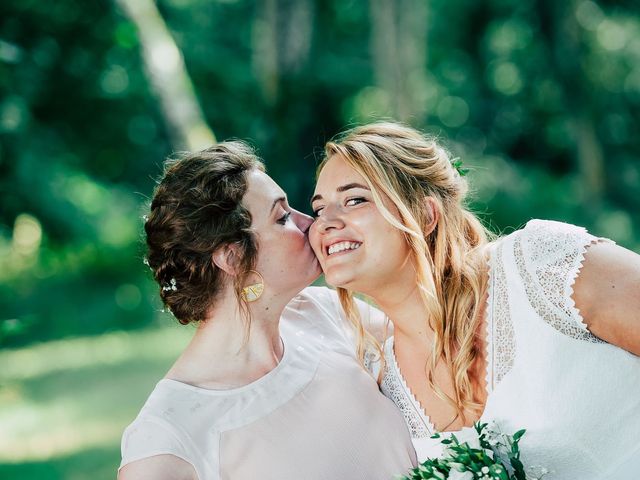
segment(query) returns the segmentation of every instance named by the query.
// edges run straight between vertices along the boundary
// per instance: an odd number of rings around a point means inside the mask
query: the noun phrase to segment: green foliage
[[[506,0],[490,2],[408,0],[411,13],[396,12],[397,30],[379,19],[368,3],[351,1],[272,3],[241,0],[215,2],[163,0],[157,5],[182,53],[206,118],[218,138],[239,137],[252,139],[266,160],[270,173],[286,190],[293,205],[305,211],[314,185],[313,171],[324,142],[348,125],[385,117],[401,118],[436,135],[458,158],[454,162],[472,185],[471,205],[495,230],[518,226],[534,216],[579,223],[632,249],[640,246],[639,222],[633,211],[640,188],[640,139],[631,133],[639,130],[638,15],[629,5],[580,2],[573,4]],[[159,306],[141,261],[141,217],[163,160],[175,147],[162,107],[140,56],[142,45],[136,26],[115,5],[62,0],[53,6],[39,0],[7,0],[0,7],[0,237],[1,306],[0,345],[17,345],[43,339],[149,324]]]
[[[443,456],[433,459],[428,459],[410,471],[408,476],[403,476],[400,480],[409,480],[432,479],[444,480],[448,478],[469,479],[527,480],[542,478],[546,472],[542,472],[541,476],[534,477],[531,472],[528,476],[525,471],[525,467],[520,459],[520,450],[519,443],[526,430],[519,430],[512,435],[500,434],[488,428],[488,424],[478,422],[473,425],[478,438],[473,446],[467,441],[461,442],[454,433],[443,438],[441,434],[435,434],[432,438],[439,439],[444,448]]]
[[[133,420],[157,381],[162,377],[189,340],[192,328],[173,325],[160,329],[144,329],[134,333],[114,332],[97,337],[93,336],[53,341],[0,351],[0,386],[0,476],[3,480],[60,479],[113,479],[120,460],[120,437],[126,425]]]

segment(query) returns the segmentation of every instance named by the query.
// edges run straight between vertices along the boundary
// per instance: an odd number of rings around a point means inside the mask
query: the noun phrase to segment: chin
[[[334,273],[324,274],[325,280],[330,286],[337,287],[347,289],[354,290],[354,285],[355,279],[352,274],[347,275],[347,274],[339,272]]]

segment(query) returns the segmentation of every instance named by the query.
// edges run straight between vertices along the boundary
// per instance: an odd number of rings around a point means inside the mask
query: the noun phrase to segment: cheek
[[[407,255],[409,252],[409,248],[403,235],[396,230],[387,232],[385,238],[386,239],[379,244],[379,257],[383,263],[393,267],[396,267],[405,262]]]
[[[294,263],[294,255],[298,255],[303,251],[309,247],[308,240],[305,234],[296,229],[292,229],[285,232],[278,243],[279,256],[289,260],[285,263]]]
[[[404,262],[409,251],[409,247],[403,234],[384,219],[380,218],[366,226],[366,240],[369,245],[369,250],[372,254],[370,258],[378,267],[390,268],[396,267]]]
[[[308,239],[309,237],[309,242],[312,248],[316,255],[320,255],[321,244],[321,240],[320,235],[318,231],[317,223],[314,222],[311,226],[309,230]]]

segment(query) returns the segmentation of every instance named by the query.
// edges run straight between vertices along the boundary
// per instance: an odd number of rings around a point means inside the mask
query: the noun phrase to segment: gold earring
[[[248,273],[252,273],[256,274],[259,278],[259,282],[242,288],[241,295],[243,299],[247,302],[253,302],[259,299],[262,294],[264,290],[264,279],[262,275],[258,272],[254,270],[249,270]]]

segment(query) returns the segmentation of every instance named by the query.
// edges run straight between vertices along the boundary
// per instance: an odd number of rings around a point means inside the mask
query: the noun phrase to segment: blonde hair
[[[434,333],[433,353],[426,364],[428,383],[437,395],[455,408],[458,416],[465,418],[464,410],[478,410],[482,407],[474,398],[469,370],[479,354],[474,342],[475,322],[486,288],[483,247],[489,240],[490,234],[463,203],[468,189],[466,181],[452,165],[449,154],[432,139],[412,128],[400,124],[386,122],[360,126],[349,131],[325,145],[325,158],[319,167],[318,173],[332,156],[338,155],[364,177],[371,191],[375,203],[385,219],[396,228],[403,232],[409,246],[416,271],[416,282],[428,316],[427,320]],[[364,363],[365,352],[371,347],[380,354],[384,370],[384,359],[380,345],[364,330],[350,291],[338,287],[340,301],[357,334],[357,350],[360,361]],[[447,395],[433,380],[433,371],[438,361],[444,361],[449,370],[454,389],[453,397]],[[433,221],[426,205],[426,197],[431,197],[437,216],[435,229],[425,236],[426,229]],[[383,205],[383,197],[389,198],[399,212],[400,221]]]

